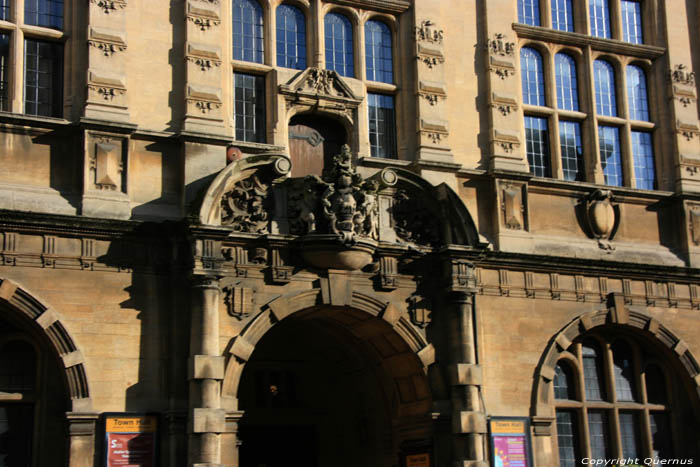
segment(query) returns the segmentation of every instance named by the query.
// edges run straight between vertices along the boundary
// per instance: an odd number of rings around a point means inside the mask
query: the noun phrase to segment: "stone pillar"
[[[67,412],[66,416],[68,424],[69,444],[69,467],[92,467],[95,465],[96,427],[99,415],[95,413],[85,413]]]
[[[453,453],[453,467],[482,467],[488,465],[484,449],[484,435],[487,431],[485,414],[481,403],[480,390],[482,383],[482,371],[478,363],[475,333],[474,310],[475,279],[473,265],[463,261],[448,260],[446,270],[448,283],[446,290],[449,296],[448,342],[450,359],[450,386],[452,413]]]
[[[194,277],[190,342],[190,354],[188,374],[190,382],[190,392],[189,403],[190,407],[188,431],[189,445],[188,465],[192,467],[214,467],[221,466],[220,438],[225,429],[226,411],[221,408],[220,387],[224,374],[224,358],[220,356],[219,343],[219,309],[220,291],[218,277],[208,275]]]

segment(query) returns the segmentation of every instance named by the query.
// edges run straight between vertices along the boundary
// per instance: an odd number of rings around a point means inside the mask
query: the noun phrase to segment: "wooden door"
[[[291,177],[301,177],[311,174],[321,176],[324,168],[324,164],[328,164],[332,157],[340,152],[340,148],[347,140],[346,133],[342,126],[333,120],[321,118],[311,115],[303,115],[292,118],[289,127],[289,151],[292,162]]]

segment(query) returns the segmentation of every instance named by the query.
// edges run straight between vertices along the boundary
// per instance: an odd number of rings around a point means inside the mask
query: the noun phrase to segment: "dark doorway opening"
[[[292,163],[292,177],[301,177],[311,174],[321,176],[324,166],[329,166],[333,156],[339,154],[341,146],[347,143],[347,133],[342,125],[337,121],[311,114],[303,114],[292,117],[289,125],[289,150]]]

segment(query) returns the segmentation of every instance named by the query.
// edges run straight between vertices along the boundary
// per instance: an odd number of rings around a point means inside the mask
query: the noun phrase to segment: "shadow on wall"
[[[80,206],[82,180],[78,177],[82,172],[82,150],[80,146],[80,140],[76,134],[67,129],[61,129],[47,132],[34,137],[26,136],[27,143],[33,146],[46,146],[49,150],[50,172],[49,187],[57,191],[74,209],[79,210]],[[37,149],[32,147],[25,150],[28,155]]]

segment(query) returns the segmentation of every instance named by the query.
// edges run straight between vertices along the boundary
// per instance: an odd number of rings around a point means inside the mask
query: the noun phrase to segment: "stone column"
[[[96,442],[95,438],[97,421],[98,421],[99,415],[95,413],[86,413],[68,412],[66,416],[68,424],[68,431],[70,439],[69,446],[69,467],[93,467],[95,463],[95,450]]]
[[[220,356],[219,343],[219,315],[218,306],[220,298],[219,279],[215,276],[194,276],[193,291],[189,365],[188,374],[190,382],[190,394],[189,403],[190,407],[188,431],[189,443],[189,458],[188,465],[194,467],[221,467],[220,437],[225,428],[226,411],[221,408],[220,386],[224,373],[224,358]]]
[[[453,467],[482,467],[488,465],[484,450],[484,435],[487,431],[485,414],[481,403],[480,390],[482,383],[482,371],[477,359],[474,314],[474,295],[476,291],[473,265],[463,261],[450,260],[447,264],[447,276],[448,284],[446,290],[449,297],[448,342],[450,358],[450,375],[452,415],[453,450]]]

